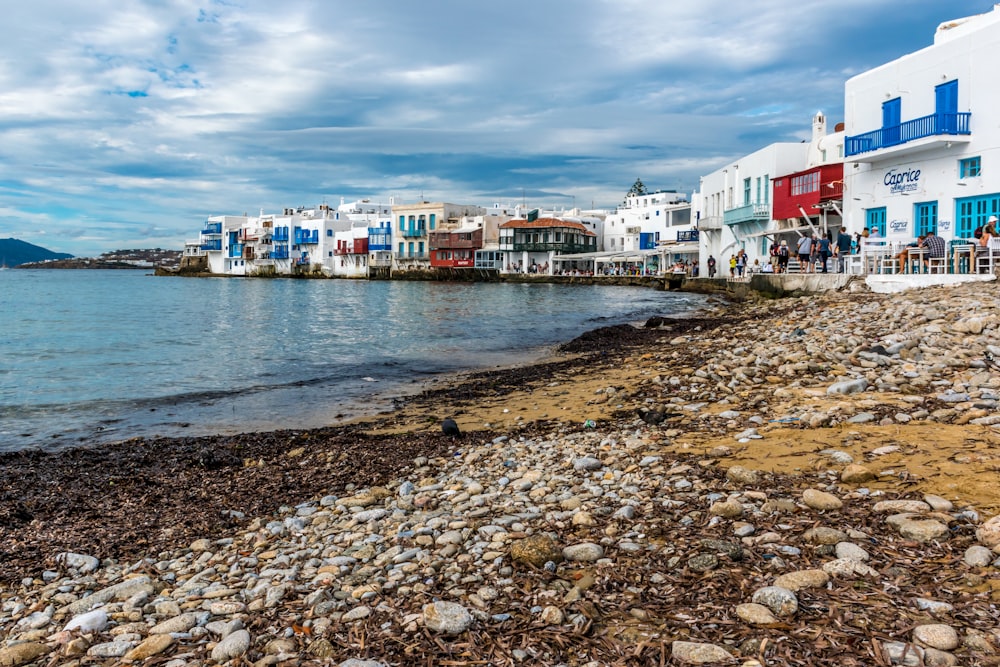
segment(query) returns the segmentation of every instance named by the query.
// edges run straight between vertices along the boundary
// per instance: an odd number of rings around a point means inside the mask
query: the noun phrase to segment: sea
[[[467,371],[535,362],[586,331],[618,323],[641,323],[653,315],[683,315],[703,308],[709,296],[625,286],[392,281],[158,277],[146,270],[11,270],[0,272],[0,452],[30,449],[56,450],[141,437],[214,435],[291,428],[317,428],[385,410],[431,383]]]

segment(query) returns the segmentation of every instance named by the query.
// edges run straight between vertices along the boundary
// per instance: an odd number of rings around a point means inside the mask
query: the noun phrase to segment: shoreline
[[[890,664],[900,642],[936,664],[992,664],[1000,654],[1000,559],[980,530],[1000,509],[997,483],[1000,375],[982,354],[1000,327],[996,299],[965,286],[900,295],[835,294],[741,305],[647,329],[624,325],[593,330],[564,345],[547,361],[511,369],[475,371],[418,392],[397,410],[330,428],[135,442],[51,456],[28,452],[0,457],[6,508],[0,516],[1,629],[7,641],[36,646],[40,665],[59,655],[70,665],[129,625],[132,651],[156,639],[156,624],[204,612],[156,655],[205,665],[229,636],[251,636],[239,659],[278,665],[278,655],[296,656],[302,666],[358,658],[391,665],[462,660],[498,665],[612,662],[627,654],[635,664],[681,664],[689,643],[716,654],[712,664]],[[107,624],[88,639],[56,631],[88,608],[86,595],[144,576],[152,582],[142,604],[106,599]],[[455,633],[441,631],[427,609],[446,601],[464,608],[469,623]],[[785,575],[822,582],[792,586],[796,612],[759,592]],[[23,620],[55,589],[63,590],[48,619]],[[455,416],[464,434],[454,441],[439,430],[445,416]],[[959,637],[955,645],[924,637],[932,624]],[[532,561],[523,542],[542,550],[546,561]],[[239,625],[215,632],[209,620]]]

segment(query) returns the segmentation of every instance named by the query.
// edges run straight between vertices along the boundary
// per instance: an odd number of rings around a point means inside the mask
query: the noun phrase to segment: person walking
[[[836,247],[835,251],[838,257],[838,273],[845,273],[847,268],[847,256],[851,254],[853,242],[851,237],[842,226],[837,236]]]
[[[828,260],[832,253],[832,245],[829,233],[819,240],[818,247],[819,260],[822,262],[822,273],[828,273]]]

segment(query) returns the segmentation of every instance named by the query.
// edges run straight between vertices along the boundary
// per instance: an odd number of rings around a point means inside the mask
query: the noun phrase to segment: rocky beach
[[[29,450],[0,456],[0,667],[68,665],[263,666],[530,665],[1000,665],[1000,301],[993,283],[885,294],[845,291],[791,299],[723,304],[692,317],[605,328],[582,335],[539,364],[473,373],[400,400],[396,410],[340,426],[205,438],[153,439],[54,453]],[[447,437],[439,425],[450,416],[463,434]]]

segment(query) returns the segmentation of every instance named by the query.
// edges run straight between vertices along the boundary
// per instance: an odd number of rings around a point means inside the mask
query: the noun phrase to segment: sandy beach
[[[990,520],[1000,514],[1000,349],[992,350],[1000,324],[994,287],[982,284],[887,295],[843,292],[774,301],[746,301],[652,327],[612,327],[588,332],[539,364],[474,373],[401,400],[398,409],[327,429],[289,430],[222,437],[144,440],[54,454],[24,452],[0,456],[3,502],[0,508],[0,665],[587,665],[740,664],[745,665],[1000,664],[1000,524]],[[454,440],[439,430],[442,418],[453,417],[464,433]]]

